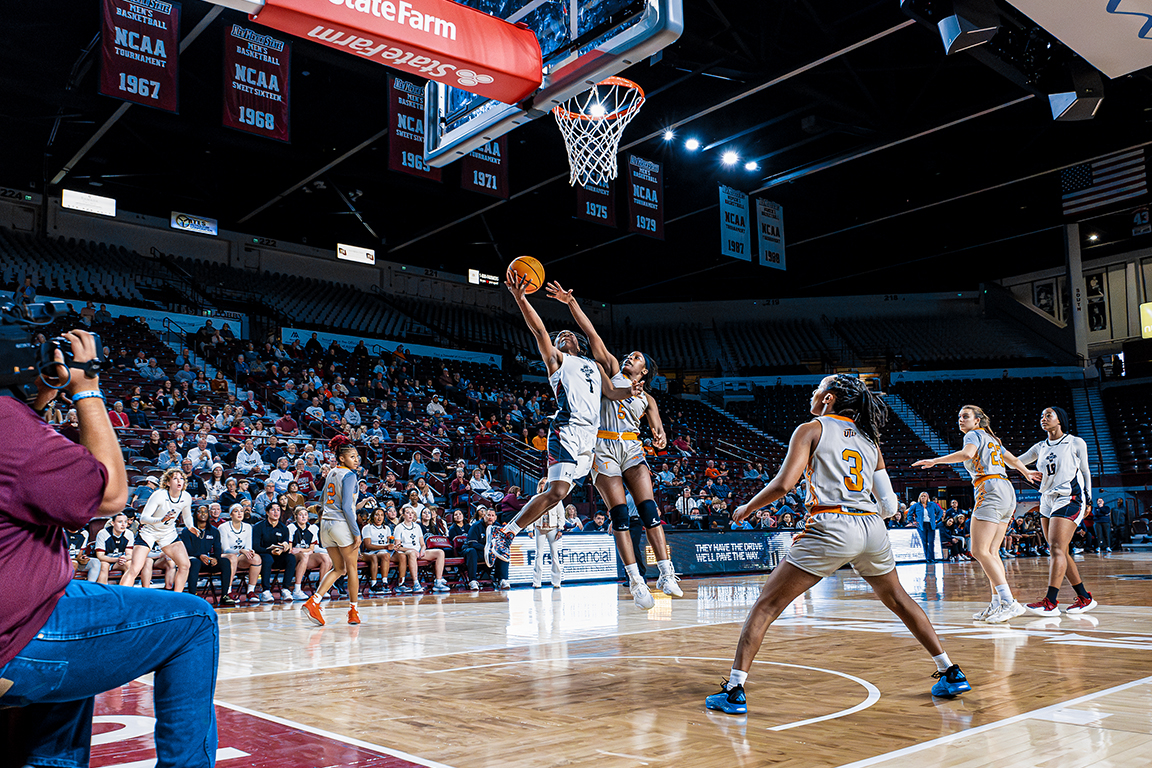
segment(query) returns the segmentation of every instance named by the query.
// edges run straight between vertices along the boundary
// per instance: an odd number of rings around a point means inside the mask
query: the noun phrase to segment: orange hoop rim
[[[556,117],[567,120],[595,121],[614,120],[624,117],[639,109],[646,97],[642,87],[630,80],[616,75],[596,83],[593,87],[606,86],[618,86],[637,91],[640,97],[625,109],[615,111],[599,116],[594,116],[574,112],[559,104],[552,110]]]

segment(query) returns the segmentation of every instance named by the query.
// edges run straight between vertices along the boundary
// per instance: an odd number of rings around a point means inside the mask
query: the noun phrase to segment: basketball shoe
[[[630,585],[629,589],[633,597],[636,607],[642,610],[651,610],[655,605],[655,600],[646,584],[641,580]]]
[[[665,594],[676,597],[683,597],[683,592],[678,583],[680,578],[674,573],[666,573],[659,576],[657,582],[657,587],[662,590]]]
[[[498,558],[506,562],[510,561],[510,549],[514,534],[501,528],[492,527],[496,530],[490,530],[486,540],[484,554],[486,563],[491,569]]]
[[[323,626],[326,624],[319,601],[314,597],[305,601],[301,609],[305,616],[317,626]]]
[[[943,672],[937,671],[932,676],[938,680],[931,688],[932,695],[944,698],[950,698],[971,690],[971,687],[962,671],[958,665],[954,664]]]
[[[1046,597],[1037,602],[1028,604],[1025,609],[1037,615],[1046,617],[1055,616],[1059,616],[1060,610],[1055,602],[1049,601]]]
[[[1069,614],[1079,614],[1088,612],[1097,606],[1097,602],[1089,594],[1087,598],[1077,596],[1075,602],[1065,610]]]
[[[348,613],[348,623],[351,625],[358,625],[361,623],[356,604],[352,604]]]
[[[1014,600],[1008,603],[1000,603],[998,608],[984,619],[988,623],[1004,623],[1010,620],[1026,613],[1027,609],[1017,601]]]
[[[740,685],[729,687],[729,682],[725,679],[720,692],[710,695],[706,697],[706,709],[716,710],[731,714],[747,714],[747,708],[744,687]]]
[[[976,621],[984,621],[998,610],[1000,603],[998,599],[994,599],[983,609],[977,613],[973,614],[972,618]]]

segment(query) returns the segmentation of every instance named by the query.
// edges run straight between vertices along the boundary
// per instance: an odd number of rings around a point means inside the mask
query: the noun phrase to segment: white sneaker
[[[444,579],[438,579],[434,581],[432,589],[433,592],[450,592],[450,588]]]
[[[499,590],[509,590],[511,587],[510,582],[506,579],[499,581]]]
[[[532,585],[534,589],[538,589],[542,588],[542,584],[541,580],[535,579],[534,579],[532,583]]]
[[[973,614],[972,618],[976,621],[986,621],[988,617],[994,614],[999,608],[1001,604],[998,600],[992,600],[986,607],[977,613]]]
[[[1005,623],[1011,619],[1026,614],[1027,610],[1019,601],[1014,600],[1009,603],[1001,603],[997,610],[985,618],[986,623]]]
[[[480,586],[478,581],[473,580],[468,583],[468,589],[471,591],[480,591]]]
[[[292,601],[294,598],[294,593],[286,589],[282,589],[280,593],[280,599],[284,601]]]
[[[657,581],[657,587],[661,589],[665,594],[676,597],[683,597],[683,592],[678,583],[680,578],[674,573],[660,575]]]
[[[562,583],[561,580],[555,580],[551,582],[552,587],[558,589],[560,588]]]
[[[655,600],[645,582],[636,582],[630,586],[630,591],[633,597],[636,607],[642,610],[651,610],[655,605]]]
[[[303,601],[308,599],[308,597],[298,586],[291,594],[292,599],[295,601]]]
[[[261,603],[267,603],[274,602],[275,598],[270,590],[265,590],[260,594],[259,599]]]

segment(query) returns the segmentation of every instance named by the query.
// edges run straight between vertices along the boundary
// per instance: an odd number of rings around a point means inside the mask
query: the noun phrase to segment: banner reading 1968
[[[227,127],[285,142],[289,142],[289,115],[290,44],[275,37],[233,23],[225,29],[224,56],[224,93],[223,124]]]
[[[101,68],[99,92],[107,96],[171,112],[178,112],[179,5],[159,0],[103,0],[101,43]]]

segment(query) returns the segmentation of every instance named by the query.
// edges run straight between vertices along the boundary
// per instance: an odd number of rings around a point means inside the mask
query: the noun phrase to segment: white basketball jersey
[[[338,467],[331,470],[326,477],[323,495],[323,508],[322,519],[334,521],[347,521],[343,511],[343,486],[345,476],[353,471],[345,467]],[[353,495],[352,504],[356,505],[358,494],[358,482]]]
[[[362,529],[362,540],[378,546],[386,546],[388,543],[388,539],[392,534],[392,529],[386,524],[378,526],[371,524],[364,525]]]
[[[595,363],[587,359],[564,353],[559,369],[548,378],[555,394],[558,408],[553,417],[553,426],[559,428],[569,426],[594,430],[599,429],[599,411],[601,395],[601,382],[600,373]]]
[[[601,398],[599,429],[617,433],[635,433],[639,431],[640,423],[648,404],[647,395],[642,394],[638,396],[632,396],[622,401],[613,401],[606,398]],[[629,387],[632,383],[621,371],[611,377],[611,382],[618,387]]]
[[[242,523],[239,533],[234,529],[232,521],[228,521],[218,529],[221,537],[222,552],[226,554],[234,554],[244,550],[252,550],[252,526],[248,523]]]
[[[414,523],[409,524],[403,522],[394,527],[393,534],[403,548],[412,549],[419,549],[423,543],[423,535],[422,530],[418,524]]]
[[[805,475],[807,482],[806,506],[842,506],[865,512],[877,512],[877,507],[872,495],[873,474],[878,464],[879,452],[875,444],[861,433],[852,420],[842,416],[832,415],[816,417],[821,426],[821,434],[816,449],[810,458]]]
[[[1036,444],[1020,457],[1022,462],[1028,464],[1035,462],[1036,469],[1043,473],[1041,484],[1041,493],[1050,493],[1057,496],[1082,497],[1085,489],[1088,485],[1088,479],[1085,475],[1087,464],[1087,448],[1083,439],[1073,435],[1066,434],[1059,441],[1051,442],[1047,439]]]
[[[974,481],[981,477],[996,476],[1007,478],[1007,474],[1002,458],[1002,446],[998,440],[983,429],[974,429],[965,434],[963,444],[976,446],[977,451],[973,459],[963,461],[964,466]]]

